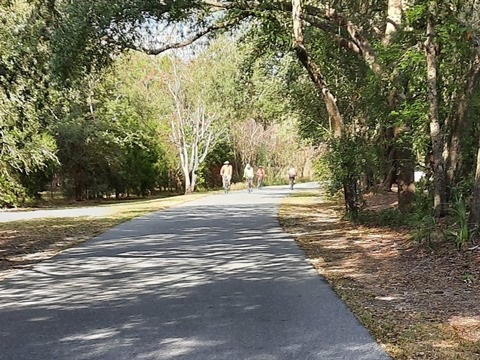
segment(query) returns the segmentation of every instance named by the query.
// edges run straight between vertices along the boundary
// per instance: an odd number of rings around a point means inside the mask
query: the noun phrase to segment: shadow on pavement
[[[252,207],[246,194],[239,193],[208,198],[206,206],[200,201],[135,219],[27,271],[21,271],[0,282],[0,310],[1,326],[0,359],[357,359],[387,359],[364,330],[307,263],[303,254],[291,239],[283,233],[276,220],[279,193],[266,194]]]

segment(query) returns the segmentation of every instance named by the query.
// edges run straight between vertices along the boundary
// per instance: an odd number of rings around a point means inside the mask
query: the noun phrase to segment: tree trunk
[[[294,35],[293,43],[297,57],[307,71],[317,90],[322,97],[327,109],[334,137],[341,137],[343,130],[343,120],[337,105],[336,100],[332,93],[329,91],[328,86],[317,64],[312,60],[304,46],[303,29],[303,23],[301,19],[303,11],[301,0],[292,0],[293,31]]]
[[[387,45],[389,44],[392,37],[397,31],[402,22],[403,0],[389,0],[388,3],[387,18],[387,22],[385,32],[385,36],[383,40],[384,44]]]
[[[394,127],[386,130],[387,140],[392,139],[393,143],[388,152],[388,161],[391,166],[382,187],[390,189],[395,180],[398,187],[398,202],[399,210],[403,213],[409,212],[413,205],[415,189],[414,177],[415,159],[411,146],[410,133],[403,136],[409,129],[405,127]],[[402,15],[408,5],[406,0],[388,0],[387,22],[385,31],[384,44],[388,45],[392,37],[402,25]],[[389,108],[393,110],[398,108],[401,103],[405,100],[405,93],[396,88],[391,94],[389,101]],[[397,141],[402,137],[402,141]]]
[[[184,178],[184,194],[187,194],[191,192],[191,184],[190,173],[188,163],[188,152],[186,148],[186,146],[178,146],[179,155],[180,157],[181,167]]]
[[[455,181],[458,176],[458,172],[461,168],[462,157],[461,156],[462,151],[461,142],[462,137],[471,124],[471,120],[467,116],[473,97],[474,92],[477,86],[480,76],[480,58],[479,49],[477,49],[474,58],[471,63],[469,70],[465,77],[465,86],[458,103],[457,108],[451,120],[447,119],[446,123],[451,126],[450,134],[444,147],[444,154],[446,173],[446,185],[448,198],[450,197],[451,189]]]
[[[182,166],[182,171],[184,175],[184,183],[185,181],[184,188],[184,193],[187,194],[191,193],[191,186],[190,173],[188,169],[188,167]]]
[[[480,224],[480,140],[479,142],[477,153],[477,159],[475,179],[471,201],[470,212],[468,222],[470,231],[476,229]]]
[[[193,170],[191,174],[191,180],[190,189],[190,193],[193,193],[195,190],[196,183],[197,177],[197,171],[195,170]]]
[[[415,193],[414,172],[415,164],[414,155],[412,151],[412,145],[410,139],[411,135],[407,133],[410,129],[403,127],[405,128],[397,128],[395,136],[396,140],[401,139],[402,141],[397,141],[396,148],[396,153],[397,157],[396,162],[398,171],[397,175],[398,197],[398,204],[399,210],[403,213],[408,213],[412,209]]]
[[[397,166],[395,148],[395,130],[394,127],[384,128],[383,135],[383,148],[385,156],[386,162],[384,169],[384,178],[381,185],[381,189],[385,191],[391,191],[393,183],[397,182],[396,181],[396,176],[398,171]]]
[[[446,170],[446,179],[447,199],[451,198],[451,190],[461,170],[462,160],[461,156],[462,152],[461,145],[461,139],[465,132],[471,125],[471,120],[467,116],[468,111],[472,102],[474,92],[478,84],[480,72],[480,42],[477,36],[471,38],[474,47],[469,69],[462,82],[466,85],[458,100],[458,105],[451,121],[449,116],[446,120],[446,128],[451,130],[445,145],[444,155]],[[480,0],[474,0],[471,5],[471,15],[470,20],[471,34],[478,33],[480,17]]]
[[[413,204],[415,191],[414,174],[414,162],[412,161],[413,155],[410,149],[404,149],[405,158],[402,162],[399,169],[399,173],[397,177],[398,193],[398,206],[399,210],[403,213],[407,213],[411,211]]]
[[[436,11],[436,1],[431,1],[430,10],[427,21],[427,39],[425,43],[425,49],[427,64],[427,75],[428,97],[430,112],[430,134],[432,145],[434,185],[434,209],[436,217],[444,216],[446,212],[446,186],[445,167],[443,155],[443,141],[444,135],[440,125],[439,116],[439,110],[437,88],[437,58],[435,40],[435,29],[434,18]]]
[[[389,157],[392,161],[391,165],[389,169],[388,173],[386,173],[385,177],[381,185],[381,190],[386,191],[392,191],[392,188],[393,184],[397,182],[397,168],[396,161],[393,157]]]
[[[352,219],[356,220],[358,217],[359,207],[357,183],[356,179],[352,178],[348,178],[343,185],[345,204],[346,208],[346,212],[350,215]]]

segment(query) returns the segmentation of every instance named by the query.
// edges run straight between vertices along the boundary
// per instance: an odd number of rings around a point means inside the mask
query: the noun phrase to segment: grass
[[[278,218],[285,231],[291,233],[319,273],[326,278],[334,290],[347,304],[358,318],[394,360],[426,359],[431,360],[480,360],[480,305],[477,298],[480,293],[480,252],[459,251],[452,243],[447,242],[435,253],[428,248],[416,247],[412,242],[406,229],[393,229],[381,226],[355,225],[341,218],[339,211],[343,208],[338,202],[325,200],[321,192],[297,193],[283,201]]]
[[[108,230],[116,225],[142,215],[156,211],[204,196],[202,193],[149,200],[140,200],[98,205],[100,207],[108,207],[108,213],[97,217],[59,218],[47,218],[16,221],[0,223],[0,278],[13,269],[26,267],[51,257],[64,249],[74,246]],[[87,206],[96,205],[90,202],[83,205]]]

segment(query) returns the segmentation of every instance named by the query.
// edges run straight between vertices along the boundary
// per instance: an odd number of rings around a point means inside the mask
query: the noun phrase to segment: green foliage
[[[428,11],[428,3],[426,2],[420,2],[414,6],[409,7],[406,12],[406,20],[408,25],[414,26],[420,28],[425,28],[427,11]]]
[[[359,179],[361,174],[366,170],[366,166],[369,162],[368,153],[366,152],[365,143],[363,139],[359,137],[354,137],[350,138],[345,136],[338,139],[332,139],[329,144],[330,149],[321,160],[318,167],[320,171],[319,176],[324,179],[327,173],[327,168],[330,175],[331,188],[331,192],[334,193],[341,189],[345,181],[352,179]]]
[[[194,31],[212,22],[231,21],[239,25],[221,41],[213,43],[200,55],[190,52],[186,78],[190,78],[188,100],[200,99],[218,121],[215,130],[222,135],[222,143],[234,141],[224,148],[238,155],[246,146],[230,136],[232,128],[243,134],[248,120],[262,125],[265,139],[258,140],[252,156],[278,176],[286,160],[305,145],[290,126],[297,126],[301,135],[316,146],[328,140],[330,123],[320,94],[291,51],[291,12],[276,2],[231,2],[227,10],[209,17],[211,7],[196,1],[98,1],[35,1],[3,2],[0,6],[0,129],[2,136],[0,167],[3,186],[0,190],[10,198],[36,195],[50,176],[58,145],[62,163],[59,169],[70,189],[83,188],[80,192],[122,191],[143,194],[155,187],[155,178],[167,185],[179,164],[168,137],[168,121],[172,103],[161,85],[168,69],[166,60],[135,55],[131,61],[120,55],[128,49],[145,43],[156,36],[157,25]],[[392,143],[382,144],[383,129],[396,126],[410,129],[396,144],[412,144],[419,161],[423,162],[431,150],[429,135],[424,43],[428,1],[411,3],[404,17],[405,23],[387,45],[378,35],[377,29],[385,28],[386,2],[339,2],[331,5],[362,32],[383,72],[373,72],[361,49],[355,52],[344,46],[352,37],[347,28],[322,18],[322,28],[311,24],[304,27],[306,48],[337,100],[345,125],[348,140],[331,145],[331,153],[317,164],[318,172],[328,179],[333,190],[346,189],[354,195],[355,210],[361,203],[358,181],[361,177],[377,178],[382,166],[391,165],[385,151]],[[438,53],[440,119],[446,140],[456,114],[473,52],[470,40],[477,30],[469,3],[439,2],[436,17]],[[469,113],[467,129],[462,133],[462,175],[451,193],[468,194],[473,177],[478,133],[476,122],[480,101],[477,90]],[[223,149],[214,147],[212,160],[199,171],[206,187],[214,171],[209,169],[224,155]],[[233,35],[246,41],[242,49],[235,47]],[[116,71],[114,75],[106,72],[112,65]]]
[[[451,207],[450,212],[453,218],[453,224],[449,228],[444,231],[445,237],[450,240],[454,243],[456,247],[461,248],[470,241],[471,236],[468,225],[468,213],[466,203],[463,197],[458,197],[455,202]]]
[[[330,149],[316,168],[321,171],[319,175],[325,179],[325,175],[327,168],[332,177],[328,180],[329,193],[333,194],[343,189],[346,205],[347,215],[356,218],[360,209],[363,205],[362,192],[359,183],[361,176],[367,174],[371,165],[372,159],[370,158],[371,154],[368,150],[368,145],[363,137],[355,136],[350,137],[344,136],[330,141]]]
[[[437,240],[436,236],[438,235],[438,227],[436,219],[433,215],[425,215],[414,222],[410,222],[410,225],[413,230],[412,231],[411,236],[414,241],[419,244],[427,243],[430,247]]]
[[[20,182],[25,190],[27,196],[32,199],[37,199],[41,198],[41,192],[45,191],[52,180],[54,175],[54,172],[57,166],[57,162],[50,161],[44,168],[35,171],[27,174],[25,173],[20,174]]]
[[[51,99],[52,91],[48,86],[48,61],[49,51],[46,33],[48,18],[44,5],[18,2],[9,4],[1,3],[0,8],[0,61],[0,177],[0,206],[14,206],[25,200],[27,195],[34,195],[39,189],[32,188],[32,183],[28,187],[28,191],[24,188],[22,178],[41,171],[47,164],[56,161],[55,152],[55,142],[47,128],[48,124],[52,117],[48,110]]]
[[[201,177],[204,181],[198,185],[205,188],[209,188],[220,187],[222,184],[222,180],[219,174],[220,173],[220,169],[224,161],[229,160],[234,166],[234,152],[232,146],[226,139],[222,139],[221,141],[217,142],[210,152],[205,161],[204,165],[200,171]],[[232,179],[235,181],[237,179]]]
[[[405,217],[405,225],[412,229],[411,235],[413,240],[418,244],[426,244],[431,247],[441,236],[439,226],[435,217],[432,204],[433,204],[433,191],[429,188],[433,185],[424,178],[422,180],[416,183],[414,205],[412,212]]]
[[[0,99],[0,132],[1,136],[0,151],[0,176],[4,179],[1,183],[0,188],[0,193],[9,194],[2,197],[0,201],[0,206],[9,206],[18,205],[18,201],[14,199],[16,193],[20,197],[25,197],[25,190],[22,185],[21,175],[28,176],[41,170],[49,163],[56,161],[55,150],[56,149],[53,137],[44,131],[40,130],[40,124],[34,120],[20,120],[17,113],[11,108],[11,102],[2,102]],[[29,187],[28,195],[32,195],[39,191]]]
[[[471,196],[473,192],[474,177],[475,176],[471,175],[469,176],[464,178],[456,181],[452,189],[451,190],[451,197],[456,200],[457,199],[467,199]],[[456,201],[453,202],[456,203]]]
[[[10,176],[6,177],[2,174],[0,174],[0,203],[1,207],[12,207],[16,206],[20,204],[24,201],[26,196],[24,187],[21,186],[19,180]]]

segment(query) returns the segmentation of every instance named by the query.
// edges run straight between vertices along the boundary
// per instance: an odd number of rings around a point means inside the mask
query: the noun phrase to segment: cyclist
[[[297,173],[296,168],[292,165],[290,165],[290,166],[287,173],[288,174],[290,189],[293,190],[293,186],[295,183],[295,179],[297,175]]]
[[[220,175],[222,178],[222,183],[223,187],[225,190],[225,192],[229,192],[230,186],[233,170],[232,165],[228,162],[230,161],[225,161],[220,171]]]
[[[253,186],[254,170],[252,166],[248,163],[245,168],[243,177],[246,179],[247,188],[249,193],[253,191]]]
[[[265,175],[265,171],[263,167],[264,166],[259,166],[256,173],[257,177],[257,188],[259,189],[263,186],[263,182]]]

